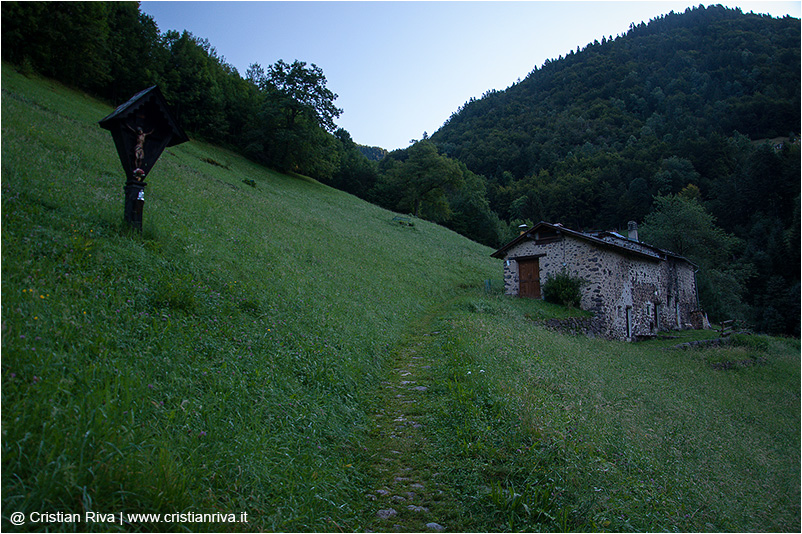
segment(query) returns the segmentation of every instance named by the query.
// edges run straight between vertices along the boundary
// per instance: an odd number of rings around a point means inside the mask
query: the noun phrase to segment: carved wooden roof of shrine
[[[127,121],[132,118],[148,104],[150,109],[155,105],[162,123],[170,129],[170,139],[166,146],[173,146],[188,141],[188,137],[171,112],[166,100],[158,86],[154,85],[137,93],[126,102],[117,107],[115,111],[98,122],[101,127],[111,131],[117,123]]]

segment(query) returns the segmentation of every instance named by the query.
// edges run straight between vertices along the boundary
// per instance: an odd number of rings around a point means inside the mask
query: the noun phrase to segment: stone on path
[[[392,508],[388,508],[390,509],[382,509],[377,512],[377,516],[381,519],[385,520],[397,515],[397,511]]]

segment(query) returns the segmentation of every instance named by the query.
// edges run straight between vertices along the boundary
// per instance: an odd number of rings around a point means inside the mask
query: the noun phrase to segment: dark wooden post
[[[145,178],[165,148],[188,141],[188,138],[172,114],[163,95],[157,86],[153,86],[138,93],[98,123],[101,127],[110,131],[126,176],[124,214],[124,220],[132,227],[141,231],[143,218]]]
[[[132,227],[140,231],[142,230],[142,220],[144,205],[144,190],[146,183],[133,180],[129,180],[124,187],[125,200],[124,215],[124,220]]]

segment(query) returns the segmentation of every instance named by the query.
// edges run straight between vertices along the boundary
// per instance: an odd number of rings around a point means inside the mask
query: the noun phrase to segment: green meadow
[[[678,339],[629,344],[564,335],[546,330],[533,320],[575,313],[555,306],[501,295],[501,263],[489,257],[492,250],[424,220],[399,221],[394,214],[303,176],[279,174],[198,139],[166,150],[147,179],[143,233],[129,231],[122,222],[124,176],[109,133],[96,125],[112,108],[48,80],[25,77],[3,64],[2,77],[2,531],[311,531],[420,530],[425,524],[400,514],[395,522],[376,520],[376,502],[365,497],[376,489],[375,449],[388,439],[373,417],[392,399],[382,387],[412,343],[425,367],[426,390],[416,408],[426,443],[404,463],[412,471],[435,474],[442,493],[430,507],[447,531],[800,531],[800,340],[736,334],[730,346],[680,351],[669,347],[688,338],[716,337],[713,331],[685,333]],[[247,522],[30,522],[33,513],[245,514]],[[25,513],[25,525],[11,525],[13,512]]]

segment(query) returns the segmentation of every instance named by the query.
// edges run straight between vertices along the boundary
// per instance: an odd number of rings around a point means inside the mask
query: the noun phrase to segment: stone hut
[[[695,274],[697,267],[682,256],[639,242],[637,232],[637,225],[630,221],[628,237],[612,232],[585,233],[568,229],[559,224],[539,222],[491,255],[504,261],[505,294],[533,298],[542,298],[542,287],[548,277],[564,271],[587,282],[582,288],[581,308],[593,312],[601,323],[604,336],[613,339],[634,340],[654,336],[658,331],[696,327],[702,327],[702,313],[699,309]]]

